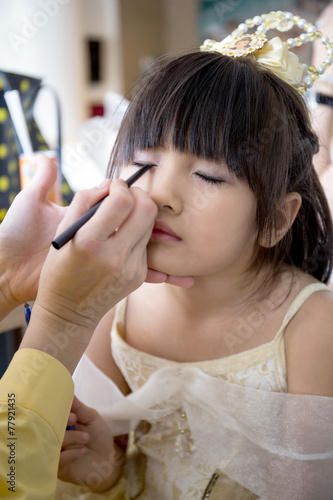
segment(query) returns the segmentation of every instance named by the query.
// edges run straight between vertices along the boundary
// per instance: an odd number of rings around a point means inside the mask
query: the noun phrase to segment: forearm
[[[0,321],[4,319],[7,315],[20,305],[20,304],[15,301],[11,294],[8,280],[6,274],[5,266],[0,262]]]
[[[20,349],[25,348],[30,348],[45,352],[55,358],[66,367],[71,375],[74,371],[92,336],[95,326],[92,322],[88,327],[79,315],[72,315],[72,318],[67,320],[43,308],[36,302],[33,308],[30,322],[20,346]]]

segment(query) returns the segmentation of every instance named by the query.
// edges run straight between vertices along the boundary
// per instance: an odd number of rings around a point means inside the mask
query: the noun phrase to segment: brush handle
[[[52,242],[53,247],[57,250],[61,248],[69,241],[74,237],[76,233],[95,213],[103,201],[108,195],[105,196],[105,197],[92,207],[75,222],[63,232],[55,238]],[[144,174],[147,170],[153,166],[152,164],[148,164],[143,166],[140,170],[133,174],[126,182],[129,187]]]

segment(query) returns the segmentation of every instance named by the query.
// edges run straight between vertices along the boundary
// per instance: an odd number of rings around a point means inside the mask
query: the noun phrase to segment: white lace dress
[[[74,376],[77,396],[101,412],[108,421],[115,434],[125,432],[132,426],[132,439],[126,469],[128,499],[153,500],[201,500],[214,471],[218,471],[217,479],[208,499],[248,500],[258,498],[294,500],[327,500],[333,497],[333,433],[332,429],[333,401],[329,398],[287,395],[287,376],[283,334],[288,324],[307,298],[317,290],[329,290],[325,285],[317,284],[305,287],[292,303],[273,341],[252,349],[217,360],[189,363],[177,363],[141,352],[126,343],[124,326],[126,299],[118,305],[111,335],[113,356],[132,391],[128,397],[123,397],[114,386],[87,358],[83,358]]]

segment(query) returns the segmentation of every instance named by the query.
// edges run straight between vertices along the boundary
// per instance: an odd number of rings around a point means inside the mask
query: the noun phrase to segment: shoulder
[[[110,338],[110,334],[112,326],[115,316],[116,309],[115,307],[110,310],[104,316],[100,321],[95,330],[91,341],[86,351],[87,354],[93,354],[96,350],[99,351],[102,344],[104,345],[108,344],[110,348],[111,341]]]
[[[333,397],[333,292],[328,289],[314,292],[303,304],[286,330],[285,337],[287,364],[288,392],[327,396]]]

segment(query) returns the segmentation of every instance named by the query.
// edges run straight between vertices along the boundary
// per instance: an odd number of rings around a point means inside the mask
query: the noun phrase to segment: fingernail
[[[101,183],[97,186],[97,190],[98,189],[102,190],[103,189],[108,185],[109,179],[106,179],[101,182],[103,183]]]

